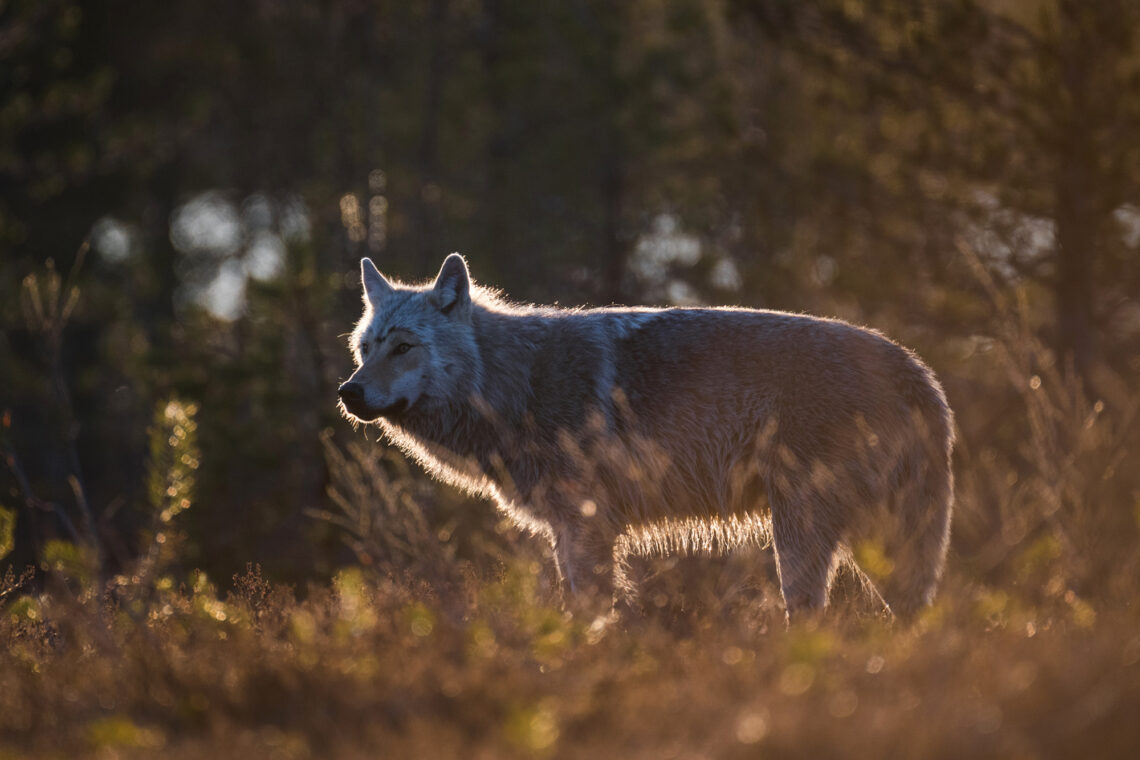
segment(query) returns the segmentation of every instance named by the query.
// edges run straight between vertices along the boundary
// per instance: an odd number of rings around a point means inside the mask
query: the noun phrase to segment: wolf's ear
[[[363,285],[364,299],[374,306],[382,301],[393,292],[392,286],[369,258],[362,258],[361,263],[361,277]]]
[[[432,300],[441,311],[446,314],[450,313],[454,310],[465,311],[470,304],[470,292],[471,284],[469,272],[465,261],[459,253],[452,253],[446,258],[434,283],[431,293]]]

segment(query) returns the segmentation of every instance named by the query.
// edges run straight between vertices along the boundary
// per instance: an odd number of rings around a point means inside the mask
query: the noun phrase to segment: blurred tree
[[[812,158],[800,181],[822,190],[815,209],[803,209],[804,216],[826,215],[825,236],[842,239],[834,255],[846,262],[861,255],[846,236],[853,232],[874,250],[876,287],[895,279],[899,290],[915,293],[914,276],[924,270],[944,282],[956,237],[973,245],[1003,280],[1039,282],[1053,294],[1053,316],[1048,325],[1057,354],[1090,383],[1097,365],[1108,359],[1120,367],[1137,338],[1136,329],[1121,326],[1135,316],[1140,288],[1135,210],[1140,188],[1140,6],[1125,0],[1024,0],[993,5],[966,1],[944,4],[889,0],[805,4],[790,15],[805,73],[801,81],[817,100],[815,139],[807,138]],[[885,280],[883,244],[899,262],[896,274]],[[768,6],[744,6],[763,22],[770,22]],[[1118,347],[1108,352],[1105,340],[1117,340]]]
[[[995,7],[974,2],[655,0],[537,3],[502,0],[326,0],[296,3],[187,0],[141,5],[120,0],[14,0],[0,8],[0,410],[12,410],[6,442],[20,452],[30,486],[45,501],[65,501],[73,440],[94,518],[112,561],[138,552],[131,538],[145,522],[146,429],[156,401],[174,396],[196,403],[201,459],[196,507],[184,516],[192,560],[224,578],[255,560],[274,576],[335,563],[328,535],[303,514],[328,498],[319,432],[337,423],[333,393],[350,360],[339,336],[359,313],[356,259],[371,254],[385,271],[407,278],[430,276],[450,249],[469,253],[478,278],[532,300],[733,302],[820,311],[906,328],[905,339],[940,360],[953,351],[945,337],[983,332],[992,315],[954,249],[959,238],[979,249],[1000,279],[1049,287],[1055,316],[1045,326],[1058,350],[1089,375],[1102,359],[1117,367],[1137,355],[1138,134],[1137,8],[1127,1],[1009,0]],[[18,284],[51,256],[64,273],[89,233],[97,250],[76,278],[81,297],[61,340],[58,367],[71,391],[74,425],[61,426],[53,409],[49,367],[19,312]],[[30,552],[29,529],[51,538],[66,528],[48,520],[19,522],[21,551]],[[0,474],[0,489],[18,488],[10,474]]]

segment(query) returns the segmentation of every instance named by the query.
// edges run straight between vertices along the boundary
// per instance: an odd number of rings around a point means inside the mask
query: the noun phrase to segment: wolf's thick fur
[[[833,575],[842,558],[873,557],[864,568],[889,606],[904,616],[930,602],[943,567],[948,542],[952,497],[952,415],[937,379],[915,355],[876,332],[834,320],[752,309],[563,309],[510,304],[471,282],[463,257],[450,255],[433,284],[412,287],[388,282],[368,259],[361,261],[366,309],[350,340],[358,367],[340,391],[345,412],[361,421],[378,422],[387,438],[441,479],[493,499],[518,525],[551,540],[561,577],[572,591],[589,587],[627,593],[624,570],[626,554],[640,550],[719,550],[755,539],[770,530],[788,613],[824,607]]]

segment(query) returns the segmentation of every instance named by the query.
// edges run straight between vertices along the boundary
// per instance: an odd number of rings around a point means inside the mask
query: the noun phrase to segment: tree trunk
[[[603,297],[606,303],[622,304],[626,299],[624,283],[628,254],[628,246],[622,235],[621,224],[624,205],[625,184],[620,157],[612,154],[607,160],[603,170],[602,187],[603,217],[603,240],[604,264]]]
[[[1072,362],[1079,376],[1086,381],[1095,356],[1094,309],[1094,273],[1098,256],[1097,221],[1093,187],[1089,186],[1084,166],[1078,165],[1064,166],[1056,192],[1057,208],[1055,213],[1057,244],[1054,289],[1057,328],[1056,349],[1063,362]]]
[[[443,92],[446,78],[447,48],[446,30],[449,10],[449,0],[433,0],[430,11],[428,35],[429,46],[425,88],[425,98],[420,141],[417,152],[420,183],[418,193],[413,202],[415,211],[414,250],[419,261],[432,261],[442,258],[444,252],[440,251],[441,201],[439,182],[439,139]]]
[[[502,41],[504,21],[500,0],[485,0],[482,39],[482,63],[487,78],[486,97],[493,124],[485,146],[487,164],[482,219],[484,251],[499,257],[511,250],[508,240],[508,223],[507,168],[511,152],[510,136],[507,124],[509,116],[504,80],[505,73]]]
[[[1103,205],[1101,194],[1105,191],[1097,165],[1098,158],[1093,133],[1095,128],[1094,87],[1097,50],[1095,41],[1088,39],[1086,31],[1090,26],[1082,15],[1085,10],[1079,2],[1062,5],[1062,16],[1073,31],[1061,40],[1058,47],[1058,63],[1065,106],[1059,115],[1059,137],[1055,197],[1056,251],[1054,285],[1057,330],[1056,347],[1061,362],[1070,362],[1087,387],[1095,352],[1094,315],[1094,289],[1096,264],[1099,257],[1099,215]]]

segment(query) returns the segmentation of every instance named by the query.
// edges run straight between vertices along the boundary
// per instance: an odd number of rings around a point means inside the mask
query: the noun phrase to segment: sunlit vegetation
[[[1140,739],[1140,5],[1130,0],[712,2],[708,0],[538,2],[431,0],[293,2],[12,0],[0,4],[0,758],[751,757],[1136,758]],[[787,628],[770,550],[747,546],[724,558],[631,558],[643,607],[612,623],[562,608],[547,551],[481,503],[442,486],[336,414],[335,389],[351,369],[344,339],[359,311],[361,255],[398,277],[428,277],[451,249],[468,255],[474,277],[523,302],[737,304],[833,315],[878,329],[917,351],[938,374],[957,417],[956,503],[947,573],[934,604],[911,625],[894,624],[853,574],[841,573],[826,615]],[[880,546],[850,547],[873,581],[897,571]]]

